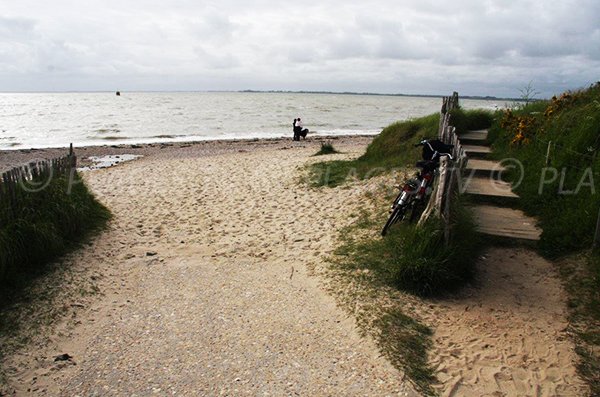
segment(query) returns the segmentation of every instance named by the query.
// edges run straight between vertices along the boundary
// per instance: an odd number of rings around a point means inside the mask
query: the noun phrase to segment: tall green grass
[[[350,286],[342,288],[341,295],[363,281],[368,284],[362,287],[376,295],[386,291],[404,291],[421,296],[440,296],[459,288],[472,278],[482,245],[476,232],[473,218],[462,201],[458,199],[453,201],[450,242],[446,244],[444,233],[444,226],[439,218],[432,218],[421,227],[402,222],[394,226],[384,239],[379,232],[385,221],[379,212],[363,210],[356,222],[342,232],[341,243],[331,261],[335,271],[348,277]],[[395,123],[386,128],[373,141],[362,156],[355,160],[318,163],[312,169],[314,186],[336,186],[343,183],[351,177],[362,179],[384,172],[413,165],[421,156],[421,150],[413,145],[424,138],[436,139],[439,125],[439,114],[417,119]],[[400,304],[392,305],[384,298],[386,309],[379,313],[377,309],[361,309],[365,299],[356,298],[349,301],[358,318],[377,317],[370,325],[376,328],[375,337],[382,352],[395,366],[403,370],[421,393],[428,395],[435,394],[431,386],[435,379],[434,369],[428,365],[427,354],[432,345],[432,330],[414,318],[407,315]],[[455,117],[461,117],[464,125],[474,129],[484,128],[490,124],[492,116],[489,112],[455,111]],[[377,201],[376,206],[381,208],[384,204]],[[373,307],[380,306],[378,301]]]
[[[431,138],[436,138],[439,121],[439,114],[432,115],[406,121],[397,122],[385,128],[372,142],[362,156],[355,160],[346,161],[342,160],[327,161],[313,164],[309,172],[310,185],[318,187],[323,186],[333,187],[338,186],[352,179],[366,179],[396,168],[401,168],[418,161],[420,152],[412,146],[424,137]]]
[[[472,109],[466,110],[461,108],[457,108],[450,111],[451,118],[450,119],[450,125],[454,126],[459,135],[469,131],[479,130],[488,128],[492,125],[494,118],[493,112],[482,109]]]
[[[448,245],[445,241],[443,222],[438,218],[432,217],[420,227],[404,222],[398,224],[391,228],[389,234],[384,238],[363,239],[359,241],[348,242],[337,251],[347,258],[346,267],[359,269],[370,268],[384,284],[421,296],[440,296],[461,287],[466,282],[472,279],[482,245],[471,214],[460,200],[456,199],[453,203],[451,226],[451,238]]]
[[[571,94],[573,99],[565,102],[560,106],[554,106],[552,101],[537,101],[514,111],[514,116],[530,118],[532,127],[525,132],[526,142],[511,143],[515,137],[515,130],[501,127],[505,115],[498,113],[490,134],[496,158],[517,158],[523,166],[523,173],[517,168],[507,175],[515,182],[522,175],[524,180],[514,189],[521,197],[520,204],[527,212],[538,217],[543,231],[539,247],[546,256],[554,258],[591,247],[597,218],[600,207],[600,158],[597,154],[600,149],[600,84]],[[549,109],[558,108],[549,114],[545,111]]]
[[[473,220],[464,203],[458,201],[454,203],[450,245],[445,246],[443,223],[437,218],[432,218],[422,227],[401,223],[394,226],[385,238],[381,238],[378,232],[384,221],[380,212],[363,211],[355,223],[344,230],[341,235],[342,244],[337,248],[332,259],[332,265],[336,272],[343,274],[349,279],[350,286],[342,288],[342,294],[352,291],[356,284],[367,283],[363,288],[375,290],[365,295],[382,294],[381,302],[371,303],[368,298],[359,296],[349,304],[356,313],[359,320],[375,316],[376,320],[369,324],[376,329],[374,336],[383,354],[395,366],[405,372],[407,376],[424,395],[435,395],[431,385],[436,381],[435,371],[428,363],[428,353],[433,344],[432,338],[433,332],[429,327],[407,314],[402,303],[405,299],[390,299],[387,291],[397,291],[392,294],[404,291],[421,296],[442,296],[461,287],[466,282],[472,279],[482,246],[476,233]]]
[[[94,198],[78,175],[76,173],[71,187],[67,176],[54,177],[47,186],[39,191],[29,191],[19,184],[17,188],[17,206],[13,209],[8,202],[1,203],[0,215],[0,306],[9,303],[13,295],[17,293],[33,279],[44,272],[45,265],[72,249],[94,232],[102,228],[110,217],[110,212]]]

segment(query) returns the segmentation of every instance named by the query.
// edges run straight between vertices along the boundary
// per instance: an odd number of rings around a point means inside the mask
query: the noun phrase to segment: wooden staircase
[[[463,175],[462,193],[472,196],[476,204],[472,206],[473,211],[479,232],[487,235],[524,240],[539,240],[542,231],[536,225],[537,221],[533,218],[525,215],[522,211],[510,208],[510,204],[519,199],[518,195],[512,192],[510,184],[501,180],[500,175],[504,169],[500,163],[488,159],[491,150],[487,143],[487,130],[466,132],[458,137],[467,155],[468,160]]]

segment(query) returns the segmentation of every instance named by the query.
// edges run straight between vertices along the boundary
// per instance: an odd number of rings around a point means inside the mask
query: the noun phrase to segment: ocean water
[[[123,92],[120,97],[112,93],[0,93],[0,149],[13,149],[63,147],[72,142],[75,146],[250,138],[292,137],[292,119],[301,117],[306,128],[316,135],[376,134],[393,122],[438,112],[441,106],[442,98],[325,94],[220,92]],[[461,105],[466,108],[493,108],[505,106],[504,102],[480,100],[462,100]]]

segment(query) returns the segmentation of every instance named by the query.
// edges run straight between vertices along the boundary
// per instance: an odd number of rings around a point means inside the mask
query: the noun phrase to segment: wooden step
[[[462,179],[463,186],[462,187],[463,191],[467,194],[503,198],[519,198],[519,196],[512,192],[511,185],[507,182],[488,176],[481,176],[477,175],[473,176],[467,171],[467,172]]]
[[[491,152],[491,150],[488,146],[472,145],[462,145],[464,150],[465,150],[466,155],[470,158],[477,158],[479,159],[487,157]]]
[[[462,145],[485,145],[488,135],[488,130],[479,130],[477,131],[469,131],[463,134],[459,135],[459,139]]]
[[[522,211],[510,208],[482,205],[471,206],[478,231],[488,235],[535,241],[540,239],[541,229],[537,227],[535,219],[524,214]]]
[[[495,173],[499,173],[503,172],[507,169],[497,161],[478,159],[468,159],[467,163],[465,167],[466,175],[480,175],[489,176]]]

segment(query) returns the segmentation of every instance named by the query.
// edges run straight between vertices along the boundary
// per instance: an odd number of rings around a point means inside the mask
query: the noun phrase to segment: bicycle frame
[[[389,217],[381,232],[382,236],[385,236],[389,228],[395,223],[404,219],[409,208],[412,209],[410,219],[411,222],[415,220],[430,194],[432,185],[438,171],[439,157],[446,156],[452,160],[453,156],[449,153],[435,151],[431,144],[426,140],[422,140],[417,146],[421,146],[428,145],[432,152],[427,156],[423,155],[424,161],[420,161],[416,164],[421,170],[415,177],[404,182],[399,188],[400,192],[395,199],[392,204]]]

